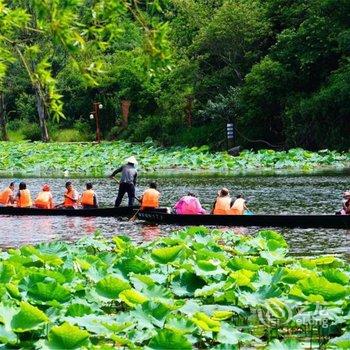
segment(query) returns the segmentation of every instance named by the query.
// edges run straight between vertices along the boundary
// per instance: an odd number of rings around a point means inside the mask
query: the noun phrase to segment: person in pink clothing
[[[194,194],[189,192],[186,196],[184,196],[176,203],[174,207],[176,214],[206,214],[206,213],[205,209],[203,209],[199,201]]]

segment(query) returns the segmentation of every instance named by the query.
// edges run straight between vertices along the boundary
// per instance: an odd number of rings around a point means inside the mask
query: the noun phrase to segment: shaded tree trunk
[[[36,86],[35,89],[36,102],[39,119],[41,134],[42,141],[47,142],[50,140],[49,137],[46,120],[47,116],[45,102],[43,99],[41,91],[39,86]]]
[[[5,109],[6,109],[5,105],[5,101],[4,94],[2,93],[0,93],[0,136],[1,140],[6,141],[8,141],[8,137],[6,127]]]

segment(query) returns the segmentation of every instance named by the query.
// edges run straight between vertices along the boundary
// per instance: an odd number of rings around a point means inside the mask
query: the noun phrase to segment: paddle
[[[138,214],[141,209],[142,208],[138,209],[135,213],[128,221],[131,222],[135,221],[136,218]]]

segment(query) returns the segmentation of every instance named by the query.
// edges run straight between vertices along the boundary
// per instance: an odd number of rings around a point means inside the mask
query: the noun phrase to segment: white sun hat
[[[137,165],[138,163],[135,157],[133,156],[130,157],[126,159],[126,163],[131,163]]]

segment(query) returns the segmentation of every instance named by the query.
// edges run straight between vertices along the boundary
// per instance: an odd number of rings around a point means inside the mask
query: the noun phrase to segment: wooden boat
[[[49,209],[27,208],[9,207],[0,207],[0,215],[9,215],[32,216],[70,216],[93,217],[130,217],[135,214],[140,207],[138,206],[134,206],[128,207],[128,206],[100,208],[82,209],[65,209],[63,208]]]
[[[188,215],[170,214],[152,211],[146,212],[139,212],[137,217],[141,220],[152,223],[165,224],[188,225],[194,226],[199,225],[226,226],[255,226],[264,227],[315,228],[327,228],[350,229],[350,215]]]

